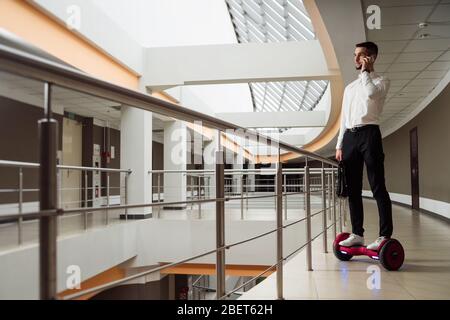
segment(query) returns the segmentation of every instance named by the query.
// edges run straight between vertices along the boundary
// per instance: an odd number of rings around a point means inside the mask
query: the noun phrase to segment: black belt
[[[353,132],[357,132],[371,128],[379,127],[378,125],[374,124],[369,124],[367,125],[359,126],[351,128],[347,128],[346,131]]]

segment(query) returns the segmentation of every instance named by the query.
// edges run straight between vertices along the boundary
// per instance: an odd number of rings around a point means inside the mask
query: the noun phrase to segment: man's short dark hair
[[[371,55],[378,55],[378,47],[375,43],[371,42],[364,42],[356,44],[356,47],[362,47],[366,48],[370,56]]]

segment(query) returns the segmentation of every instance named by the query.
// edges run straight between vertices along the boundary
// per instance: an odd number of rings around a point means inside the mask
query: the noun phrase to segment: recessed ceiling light
[[[428,26],[428,23],[424,22],[420,23],[418,24],[420,25],[418,25],[420,29],[422,29]]]
[[[420,34],[419,37],[420,39],[424,39],[429,37],[431,35],[427,33],[423,33],[425,34]]]

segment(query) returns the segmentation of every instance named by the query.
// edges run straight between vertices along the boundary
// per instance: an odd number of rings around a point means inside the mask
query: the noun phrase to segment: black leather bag
[[[337,174],[336,189],[336,193],[337,197],[341,198],[345,198],[348,197],[348,191],[346,179],[345,174],[345,167],[343,161],[338,162]]]

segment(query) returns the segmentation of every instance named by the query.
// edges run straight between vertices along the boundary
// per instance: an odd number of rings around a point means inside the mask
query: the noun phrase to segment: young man
[[[391,200],[385,186],[384,167],[384,157],[381,133],[379,127],[379,119],[389,86],[389,80],[374,72],[374,62],[378,53],[378,46],[372,42],[357,43],[354,53],[354,61],[356,69],[360,71],[357,79],[348,85],[344,91],[340,130],[336,148],[336,160],[344,162],[348,189],[348,197],[352,228],[352,234],[345,240],[339,243],[344,246],[364,245],[364,240],[362,190],[363,164],[366,164],[368,178],[373,195],[377,203],[380,221],[379,226],[379,238],[367,246],[368,249],[376,250],[381,242],[386,238],[390,238],[393,231]]]

